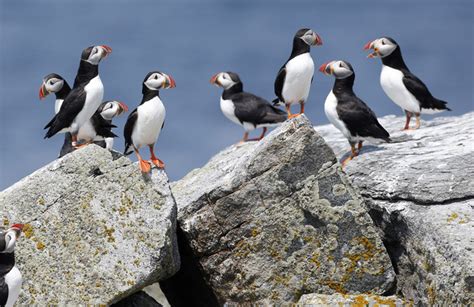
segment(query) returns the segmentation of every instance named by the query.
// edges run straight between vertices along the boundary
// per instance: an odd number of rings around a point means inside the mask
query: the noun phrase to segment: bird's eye
[[[50,80],[49,83],[51,85],[53,85],[54,84],[52,80]]]
[[[154,78],[155,80],[158,79],[158,75],[155,74]]]
[[[340,62],[339,67],[342,68],[343,66],[342,62]]]
[[[385,41],[383,39],[381,43],[383,45],[385,45]]]

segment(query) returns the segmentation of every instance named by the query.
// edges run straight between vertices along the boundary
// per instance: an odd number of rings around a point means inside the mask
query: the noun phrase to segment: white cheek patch
[[[154,79],[154,78],[146,81],[145,84],[148,88],[152,90],[156,90],[160,88],[162,86],[163,82],[163,78]]]

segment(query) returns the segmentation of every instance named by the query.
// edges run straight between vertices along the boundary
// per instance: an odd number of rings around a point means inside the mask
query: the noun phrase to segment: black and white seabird
[[[97,111],[104,120],[110,125],[112,125],[112,119],[116,116],[118,116],[125,112],[128,112],[128,107],[125,103],[118,101],[113,100],[109,100],[102,103],[99,107]],[[112,137],[105,137],[104,140],[106,144],[106,148],[110,150],[113,148],[114,138]]]
[[[12,307],[18,298],[20,292],[22,281],[22,276],[15,264],[14,248],[17,240],[20,236],[23,226],[22,224],[15,224],[5,231],[0,231],[0,306]]]
[[[143,160],[138,150],[143,146],[149,146],[151,157],[151,162],[159,168],[164,168],[164,163],[154,155],[154,145],[157,140],[164,125],[166,110],[159,96],[159,90],[173,88],[177,85],[172,77],[158,71],[152,71],[147,74],[143,82],[142,89],[143,98],[139,106],[130,113],[124,128],[125,147],[124,154],[127,155],[135,151],[137,156],[142,173],[149,173],[151,169],[150,162]]]
[[[367,50],[372,49],[375,51],[368,55],[369,58],[380,57],[382,61],[382,69],[380,77],[380,82],[383,89],[386,94],[393,102],[401,107],[406,112],[406,123],[403,130],[410,130],[409,126],[411,117],[416,115],[416,123],[415,130],[420,127],[420,113],[432,114],[447,110],[450,111],[446,102],[433,97],[426,85],[409,70],[404,61],[402,56],[400,46],[392,38],[386,37],[382,37],[368,43],[363,48]]]
[[[317,46],[322,45],[322,41],[319,35],[310,29],[305,28],[297,31],[293,40],[293,48],[289,58],[279,71],[275,81],[274,88],[277,98],[272,101],[276,104],[284,104],[288,114],[288,118],[292,118],[304,113],[304,108],[309,94],[314,72],[314,63],[310,53],[310,46]],[[300,103],[301,110],[299,114],[292,114],[290,105]]]
[[[364,141],[368,139],[381,139],[387,142],[391,142],[389,134],[379,123],[375,114],[362,100],[357,97],[353,90],[353,86],[355,78],[355,73],[350,63],[338,60],[330,62],[322,65],[319,70],[323,73],[328,75],[332,75],[336,78],[333,88],[327,97],[324,106],[326,115],[330,122],[338,129],[339,129],[348,140],[351,147],[351,155],[342,162],[343,166],[354,157],[358,155]],[[358,147],[356,151],[355,145],[358,141]]]
[[[77,133],[77,138],[87,142],[97,142],[98,145],[104,144],[107,149],[112,149],[113,139],[116,135],[111,130],[114,126],[111,121],[113,117],[127,111],[128,107],[124,103],[116,101],[107,101],[102,103],[92,117],[85,122],[79,129]],[[61,108],[64,98],[68,95],[71,90],[66,80],[58,74],[52,73],[44,77],[39,93],[40,99],[43,99],[52,92],[56,95],[55,112],[57,114]],[[75,150],[72,144],[71,136],[68,131],[65,136],[65,140],[60,152],[60,157]],[[100,142],[105,140],[105,142]]]
[[[243,91],[243,85],[238,75],[232,72],[222,72],[213,76],[209,82],[223,88],[224,90],[220,100],[220,106],[223,113],[228,119],[244,128],[245,132],[242,142],[256,140],[261,140],[264,136],[268,127],[276,125],[286,120],[286,113],[278,108],[273,106],[266,100],[255,95]],[[260,127],[264,128],[261,134],[258,138],[248,139],[249,132]]]
[[[79,129],[91,118],[96,111],[102,101],[104,90],[102,82],[99,76],[98,67],[99,62],[108,55],[112,51],[110,47],[103,45],[99,46],[92,46],[85,49],[82,53],[79,68],[75,80],[73,88],[64,100],[59,111],[46,126],[45,129],[50,128],[44,138],[49,138],[59,132],[70,132],[72,136],[72,145],[77,147],[78,135]]]

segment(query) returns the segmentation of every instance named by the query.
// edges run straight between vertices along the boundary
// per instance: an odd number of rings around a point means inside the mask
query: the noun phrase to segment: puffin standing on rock
[[[383,89],[387,96],[404,110],[406,114],[406,122],[403,130],[410,130],[409,124],[413,113],[416,117],[416,125],[414,129],[420,128],[420,113],[432,114],[447,110],[450,111],[446,102],[433,97],[426,85],[409,70],[402,57],[400,46],[392,38],[386,37],[382,37],[368,43],[364,47],[365,50],[373,49],[374,51],[367,56],[370,58],[380,57],[382,61],[382,69],[380,77],[380,82]]]
[[[260,140],[264,137],[268,127],[277,125],[286,120],[286,113],[283,111],[273,106],[267,101],[255,95],[243,91],[243,84],[237,74],[232,72],[222,72],[213,76],[210,81],[213,84],[224,89],[223,93],[220,100],[220,106],[223,113],[229,120],[243,127],[245,131],[244,136],[241,142]],[[260,127],[264,128],[261,134],[258,138],[248,139],[249,132]]]
[[[310,29],[304,28],[297,31],[293,40],[293,48],[289,58],[279,71],[274,84],[274,88],[277,98],[273,100],[274,104],[284,104],[286,108],[289,119],[304,113],[305,104],[309,94],[314,72],[314,63],[310,54],[310,46],[318,46],[322,45],[322,41],[319,35]],[[301,109],[299,114],[291,114],[291,105],[299,103]]]
[[[152,170],[149,162],[145,160],[140,156],[139,149],[143,146],[147,145],[149,147],[151,156],[151,162],[159,168],[164,168],[164,162],[157,158],[154,153],[154,146],[164,125],[166,113],[165,108],[159,96],[159,89],[165,89],[174,88],[176,84],[172,77],[158,71],[152,71],[145,76],[142,87],[143,98],[140,104],[135,110],[130,113],[124,128],[125,147],[124,154],[129,156],[134,150],[139,161],[139,166],[142,173],[148,173]]]
[[[113,138],[117,136],[110,130],[116,126],[112,125],[112,118],[128,111],[128,107],[124,103],[116,101],[107,101],[102,103],[92,117],[85,122],[79,129],[77,133],[77,138],[88,142],[105,140],[106,148],[110,150],[113,145]],[[55,108],[56,115],[60,111],[64,98],[68,95],[71,90],[66,80],[58,74],[53,73],[46,76],[45,77],[39,91],[39,96],[41,100],[51,93],[55,93],[56,97]],[[59,156],[61,157],[74,150],[73,146],[71,144],[71,137],[70,133],[66,133],[65,140]]]
[[[363,141],[372,138],[377,139],[381,139],[387,142],[391,142],[389,134],[379,123],[375,114],[362,100],[357,97],[353,90],[353,86],[355,78],[355,74],[351,64],[345,61],[332,61],[321,66],[319,71],[327,75],[332,75],[336,78],[333,88],[327,97],[324,106],[326,115],[330,122],[338,129],[339,129],[348,140],[351,147],[351,155],[342,162],[343,167],[349,161],[359,154]],[[356,151],[355,145],[358,141],[358,147]]]
[[[15,261],[14,250],[16,242],[19,237],[24,226],[23,224],[14,224],[6,231],[0,231],[0,306],[12,307],[18,298],[20,291],[22,280],[21,273],[15,265]]]
[[[49,129],[44,138],[49,138],[59,132],[70,132],[72,136],[72,145],[77,148],[78,147],[78,134],[79,130],[94,114],[102,101],[104,90],[102,82],[99,76],[98,67],[99,62],[113,51],[110,47],[103,45],[98,46],[92,46],[85,49],[82,53],[79,68],[75,80],[73,88],[64,100],[59,111],[45,127],[45,129]]]

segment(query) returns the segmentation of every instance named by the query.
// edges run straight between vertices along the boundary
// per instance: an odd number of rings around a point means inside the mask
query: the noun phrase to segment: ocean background
[[[78,67],[81,52],[87,45],[108,44],[114,52],[100,64],[100,75],[105,87],[105,99],[123,100],[132,111],[141,100],[141,84],[145,75],[152,70],[159,70],[171,75],[176,80],[177,88],[160,92],[167,111],[166,124],[155,147],[157,155],[166,163],[166,170],[171,180],[177,180],[194,168],[202,166],[217,152],[240,140],[244,130],[225,118],[219,108],[220,89],[209,84],[210,76],[221,71],[233,71],[239,74],[246,90],[270,100],[274,99],[273,86],[276,73],[289,56],[294,33],[301,27],[310,27],[322,37],[323,46],[312,48],[311,53],[317,69],[323,62],[338,59],[349,60],[356,72],[355,92],[380,116],[391,114],[402,115],[402,111],[384,95],[379,83],[381,60],[367,59],[363,47],[368,41],[384,35],[393,37],[401,46],[405,61],[411,70],[426,83],[435,96],[449,102],[452,112],[444,112],[441,116],[459,115],[474,110],[473,87],[473,24],[474,0],[436,1],[393,0],[389,1],[205,1],[130,1],[0,0],[0,191],[56,158],[63,141],[62,134],[45,141],[43,127],[54,114],[53,94],[41,102],[37,95],[44,75],[53,72],[59,73],[72,84]],[[323,106],[334,80],[316,71],[306,111],[314,125],[327,124]],[[127,114],[115,120],[117,137],[114,148],[123,152],[123,128]],[[425,114],[424,119],[433,118]]]

